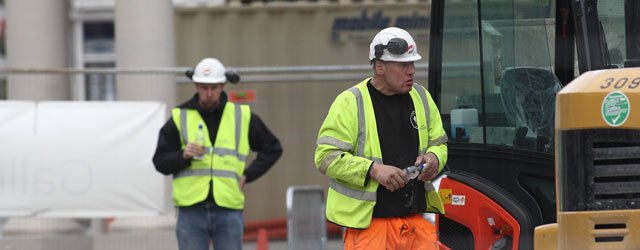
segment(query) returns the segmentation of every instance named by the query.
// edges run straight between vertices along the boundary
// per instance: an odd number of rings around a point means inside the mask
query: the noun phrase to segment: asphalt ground
[[[94,233],[84,225],[76,220],[64,219],[16,218],[12,218],[0,228],[2,232],[0,236],[0,250],[147,250],[177,250],[177,241],[175,235],[175,218],[171,215],[162,217],[131,219],[118,219],[114,221],[109,231]],[[289,250],[287,240],[271,240],[268,244],[268,250]],[[342,239],[329,239],[326,245],[326,250],[343,249]],[[253,241],[246,241],[243,245],[243,250],[257,250],[257,243]],[[313,250],[311,247],[303,250]]]

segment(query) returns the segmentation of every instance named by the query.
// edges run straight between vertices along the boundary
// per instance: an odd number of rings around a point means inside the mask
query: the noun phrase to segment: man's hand
[[[246,176],[244,175],[243,174],[240,178],[239,185],[240,183],[240,189],[243,190],[244,190],[244,186],[246,182]]]
[[[439,173],[438,169],[439,161],[436,155],[434,154],[429,152],[429,153],[417,157],[415,165],[417,166],[421,164],[425,165],[421,173],[417,178],[418,179],[424,181],[430,181],[434,179],[438,174]]]
[[[388,165],[373,163],[369,173],[370,177],[377,181],[379,183],[392,192],[399,189],[403,187],[408,183],[409,179],[406,173],[402,170],[396,167]]]
[[[200,156],[203,154],[204,154],[204,147],[200,145],[193,143],[189,143],[183,152],[183,157],[185,160],[192,159],[195,157]]]

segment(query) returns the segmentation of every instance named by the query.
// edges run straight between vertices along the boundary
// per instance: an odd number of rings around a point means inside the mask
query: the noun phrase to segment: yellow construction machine
[[[640,249],[640,67],[640,1],[628,0],[432,0],[429,46],[429,90],[440,110],[449,139],[449,160],[446,174],[438,184],[447,214],[435,217],[442,246],[457,249]]]
[[[557,94],[556,109],[556,163],[557,223],[539,226],[535,230],[535,249],[640,249],[640,170],[640,68],[627,68],[590,71],[583,74]]]

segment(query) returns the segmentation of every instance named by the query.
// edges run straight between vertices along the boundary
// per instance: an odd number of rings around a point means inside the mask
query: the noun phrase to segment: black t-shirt
[[[371,85],[371,80],[367,85],[369,90],[377,123],[378,135],[384,164],[398,167],[403,169],[414,164],[419,152],[419,137],[417,128],[413,124],[411,119],[415,119],[415,111],[412,100],[409,94],[398,94],[390,96],[386,96],[381,93]],[[422,181],[413,178],[406,186],[398,190],[391,192],[382,185],[377,188],[377,202],[374,208],[373,217],[381,218],[384,217],[396,217],[412,215],[424,211],[426,206],[424,186]]]

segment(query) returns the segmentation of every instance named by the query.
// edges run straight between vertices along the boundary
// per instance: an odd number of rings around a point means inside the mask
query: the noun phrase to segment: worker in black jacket
[[[272,167],[282,154],[282,149],[279,141],[256,114],[252,113],[249,106],[229,102],[223,88],[228,81],[237,82],[238,76],[229,73],[216,58],[204,58],[189,75],[195,83],[196,93],[191,99],[172,110],[172,116],[160,130],[157,147],[153,159],[157,171],[165,175],[173,175],[173,200],[178,210],[176,233],[180,250],[202,250],[209,249],[209,242],[213,243],[214,249],[242,249],[244,195],[242,189],[245,183],[252,182],[264,174]],[[245,168],[245,162],[250,151],[258,152],[256,158]]]

